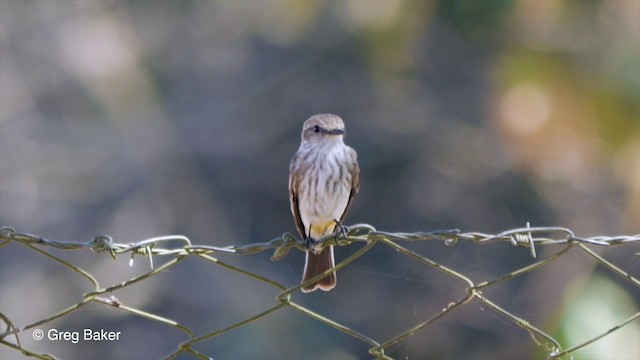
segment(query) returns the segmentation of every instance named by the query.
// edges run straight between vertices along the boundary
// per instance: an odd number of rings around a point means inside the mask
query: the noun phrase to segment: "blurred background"
[[[379,230],[408,232],[447,229],[493,233],[524,226],[566,226],[580,236],[636,234],[640,232],[640,0],[556,1],[537,0],[445,1],[33,1],[1,0],[0,5],[0,224],[55,240],[84,241],[106,233],[122,244],[161,235],[183,234],[196,244],[220,246],[263,242],[295,229],[288,202],[288,166],[299,144],[302,122],[316,113],[339,114],[347,124],[346,142],[359,152],[362,188],[345,223],[369,223]],[[381,342],[429,318],[464,294],[464,284],[380,245],[338,273],[338,287],[330,293],[295,294],[293,300]],[[639,289],[603,268],[582,252],[571,251],[548,266],[484,291],[494,302],[571,346],[601,333],[638,311]],[[124,304],[179,321],[200,335],[227,326],[273,305],[277,290],[193,257],[160,275],[113,294]],[[367,359],[367,345],[288,308],[242,328],[193,346],[216,359]],[[393,348],[389,356],[411,359],[545,358],[545,353],[524,330],[473,301]],[[0,248],[0,311],[20,327],[79,302],[91,284],[57,263],[16,243]],[[42,327],[76,332],[86,327],[123,332],[120,342],[35,342],[27,331],[20,339],[25,347],[65,358],[158,358],[175,350],[186,337],[175,329],[96,304],[91,305]],[[453,248],[431,241],[406,246],[479,282],[494,279],[534,262],[528,250],[504,243],[485,245],[460,243]],[[132,269],[126,256],[113,260],[105,253],[58,251],[52,253],[91,273],[106,287],[148,271],[148,261],[138,257]],[[220,259],[291,287],[300,281],[304,255],[294,250],[284,260],[271,262],[269,253],[247,256],[219,255]],[[638,321],[576,354],[581,358],[638,358]],[[594,250],[630,274],[640,276],[639,245]],[[360,245],[337,249],[338,262],[359,249]],[[0,359],[19,358],[21,354],[2,345]],[[561,248],[538,248],[539,259]]]

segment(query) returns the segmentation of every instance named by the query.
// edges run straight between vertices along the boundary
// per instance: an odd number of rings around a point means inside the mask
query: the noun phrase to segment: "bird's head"
[[[304,122],[301,138],[303,143],[318,144],[342,143],[345,132],[345,125],[343,120],[339,116],[331,114],[321,114],[313,116]]]

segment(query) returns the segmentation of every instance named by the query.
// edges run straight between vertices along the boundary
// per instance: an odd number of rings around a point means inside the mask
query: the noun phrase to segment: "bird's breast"
[[[299,209],[302,220],[307,228],[312,225],[328,224],[334,220],[339,220],[344,212],[348,202],[351,190],[351,175],[346,169],[346,164],[342,164],[340,160],[332,156],[326,156],[322,159],[318,157],[306,170],[303,176],[298,194],[299,200]]]

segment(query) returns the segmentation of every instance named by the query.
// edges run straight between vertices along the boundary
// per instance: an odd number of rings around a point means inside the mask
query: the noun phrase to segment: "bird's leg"
[[[306,237],[304,241],[305,241],[305,244],[307,251],[313,251],[314,253],[318,253],[316,251],[317,244],[318,246],[318,241],[310,237]]]
[[[347,236],[348,236],[349,228],[346,226],[341,224],[338,220],[334,220],[336,223],[335,233],[338,237],[338,239],[342,240],[346,240]]]

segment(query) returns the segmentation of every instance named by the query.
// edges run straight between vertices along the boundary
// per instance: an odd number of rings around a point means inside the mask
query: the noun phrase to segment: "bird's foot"
[[[315,253],[317,253],[317,249],[319,242],[314,239],[310,237],[306,237],[308,238],[305,238],[305,244],[307,251],[312,251]]]
[[[349,228],[345,225],[338,223],[337,227],[336,225],[335,233],[337,236],[339,240],[346,240],[349,232]]]

